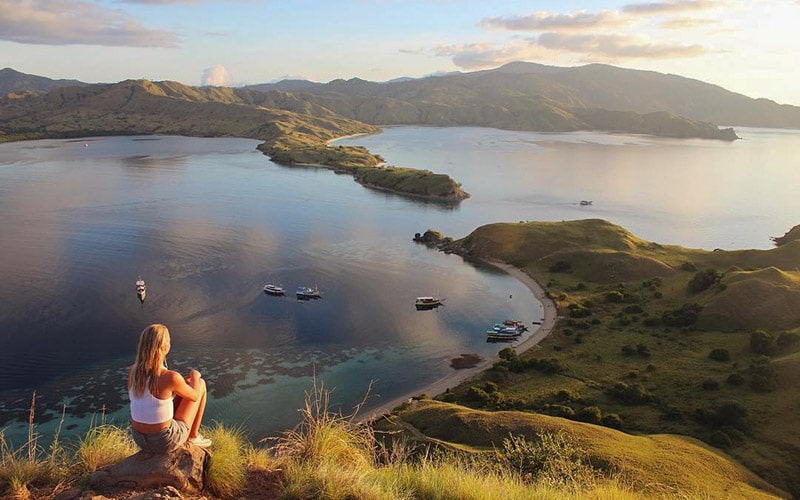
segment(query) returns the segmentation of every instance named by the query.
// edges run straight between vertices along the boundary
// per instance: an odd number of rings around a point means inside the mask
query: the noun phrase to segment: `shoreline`
[[[551,299],[547,298],[543,287],[523,270],[500,261],[487,259],[475,259],[479,263],[500,269],[524,284],[542,305],[543,309],[542,325],[514,346],[519,355],[535,346],[551,333],[557,321],[557,310],[555,304]],[[424,393],[432,397],[445,393],[448,389],[456,386],[486,370],[499,360],[499,356],[495,354],[494,356],[484,359],[472,368],[455,369],[448,375],[427,385],[409,392],[404,395],[381,404],[355,420],[374,420],[388,414],[395,408],[412,398]]]

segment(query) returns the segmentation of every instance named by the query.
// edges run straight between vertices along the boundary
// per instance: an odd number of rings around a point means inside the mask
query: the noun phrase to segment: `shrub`
[[[651,354],[647,345],[643,344],[639,343],[641,344],[638,344],[636,350],[639,355],[643,357],[647,358],[651,356]]]
[[[625,307],[623,310],[626,314],[641,314],[643,311],[642,307],[634,304],[635,305],[630,305]]]
[[[684,271],[690,272],[694,272],[697,270],[695,265],[691,262],[688,262],[688,261],[681,264],[680,269]]]
[[[581,421],[589,423],[598,424],[602,421],[602,412],[599,407],[595,406],[589,406],[583,408],[577,413],[576,418]]]
[[[715,430],[710,437],[710,444],[718,448],[723,449],[727,449],[732,447],[733,443],[729,436],[724,432],[720,430]]]
[[[686,327],[695,323],[698,319],[698,315],[702,308],[699,304],[693,303],[695,304],[684,304],[680,309],[663,312],[661,320],[666,326]]]
[[[573,443],[565,433],[542,433],[535,442],[528,441],[524,435],[509,434],[508,438],[504,439],[502,448],[496,451],[496,458],[502,470],[512,470],[526,482],[530,483],[538,479],[548,484],[568,485],[575,486],[576,481],[580,482],[584,478],[597,477],[597,472],[589,464],[585,451]]]
[[[606,393],[611,397],[621,402],[628,404],[645,404],[654,400],[654,397],[641,384],[635,383],[630,385],[624,382],[618,382]]]
[[[509,360],[514,360],[519,359],[516,350],[512,347],[506,347],[499,352],[498,355],[500,359]]]
[[[558,401],[567,402],[578,400],[581,397],[577,394],[567,389],[561,389],[556,393],[555,397]]]
[[[727,377],[726,382],[727,383],[731,385],[738,386],[742,386],[745,382],[745,380],[743,376],[737,373],[733,373]]]
[[[722,273],[714,269],[709,269],[697,272],[687,285],[691,293],[698,293],[704,291],[721,280],[723,276]]]
[[[750,351],[756,354],[769,355],[774,354],[775,350],[774,337],[768,332],[761,330],[757,330],[750,335]]]
[[[636,354],[636,349],[633,347],[627,344],[626,344],[622,346],[621,350],[623,355],[628,356],[632,356],[632,355]]]
[[[715,391],[720,389],[720,385],[719,382],[713,379],[706,379],[701,385],[702,389],[708,391]]]
[[[730,361],[730,354],[728,350],[723,348],[716,348],[710,352],[708,357],[713,360],[718,361]]]
[[[606,302],[619,303],[623,302],[624,296],[622,292],[616,291],[610,291],[605,294],[604,298]]]
[[[643,324],[646,326],[651,327],[655,327],[661,325],[661,319],[657,317],[652,317],[652,316],[644,319]]]
[[[615,429],[621,429],[623,424],[622,418],[616,413],[611,413],[613,414],[608,414],[603,416],[601,420],[602,425]]]
[[[770,359],[764,355],[752,361],[749,370],[751,376],[750,387],[759,392],[771,392],[777,387],[778,375]]]
[[[563,418],[574,419],[576,415],[574,409],[570,406],[554,404],[546,404],[543,411],[549,415],[561,417]]]
[[[575,303],[571,303],[568,307],[569,311],[569,316],[572,318],[582,318],[586,317],[591,316],[592,313],[591,308],[587,307],[584,305]]]

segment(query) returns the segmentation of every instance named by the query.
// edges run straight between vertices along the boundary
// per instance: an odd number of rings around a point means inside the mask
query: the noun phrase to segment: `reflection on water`
[[[781,235],[798,222],[800,172],[792,168],[800,146],[800,133],[738,129],[744,140],[728,143],[598,134],[538,134],[490,130],[405,127],[341,142],[365,145],[392,163],[450,173],[472,196],[455,209],[367,189],[326,169],[277,167],[255,150],[255,140],[158,137],[99,138],[76,141],[41,141],[0,145],[0,277],[0,425],[9,425],[7,436],[24,438],[32,390],[37,394],[36,418],[43,432],[55,427],[66,404],[66,432],[83,433],[94,414],[126,423],[125,370],[132,360],[139,332],[152,321],[168,324],[174,340],[169,365],[184,370],[197,367],[208,380],[211,393],[207,419],[246,427],[255,439],[290,428],[314,376],[334,391],[333,401],[349,411],[373,385],[368,403],[376,406],[450,373],[449,360],[467,352],[487,357],[505,346],[485,343],[485,330],[497,321],[512,317],[529,323],[541,319],[541,307],[521,284],[506,275],[412,243],[413,234],[432,228],[460,238],[481,224],[499,221],[605,218],[649,240],[706,248],[770,248],[769,236]],[[264,283],[279,283],[292,293],[297,285],[318,286],[324,298],[309,302],[263,294]],[[425,294],[445,297],[445,306],[429,311],[415,311],[414,298]],[[133,284],[140,274],[148,282],[147,300],[141,304]]]
[[[85,141],[45,141],[0,145],[0,206],[5,222],[0,228],[0,298],[0,414],[9,436],[24,436],[32,390],[36,390],[36,420],[42,431],[55,427],[66,403],[66,432],[84,432],[90,419],[101,411],[107,419],[127,420],[124,380],[140,332],[148,323],[161,322],[169,326],[174,341],[169,366],[185,370],[198,367],[209,381],[210,397],[207,418],[235,425],[244,423],[255,438],[291,427],[314,375],[334,391],[334,402],[348,408],[360,401],[372,384],[371,402],[377,405],[450,372],[449,359],[467,351],[489,356],[498,349],[485,343],[482,334],[488,324],[509,316],[531,321],[541,316],[541,306],[513,278],[464,264],[459,257],[443,255],[412,243],[413,234],[426,228],[428,216],[447,216],[451,210],[365,189],[348,178],[323,169],[280,168],[255,151],[255,140],[161,138],[101,138]],[[270,297],[261,290],[266,282],[282,283],[290,292],[298,285],[318,285],[324,298],[314,301],[297,301],[294,296]],[[436,311],[416,312],[414,297],[435,293],[447,298],[447,306]],[[133,284],[139,275],[147,281],[147,299],[140,304]]]

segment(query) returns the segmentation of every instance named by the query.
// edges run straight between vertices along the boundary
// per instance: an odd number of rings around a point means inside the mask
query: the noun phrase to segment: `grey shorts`
[[[134,441],[142,450],[157,454],[164,454],[173,451],[186,443],[189,435],[189,430],[186,424],[182,421],[173,419],[168,427],[156,433],[148,434],[143,434],[131,428],[132,437]]]

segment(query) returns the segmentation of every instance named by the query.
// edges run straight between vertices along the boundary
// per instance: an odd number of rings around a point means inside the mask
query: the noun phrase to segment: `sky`
[[[800,35],[800,0],[680,0],[644,1],[436,0],[0,0],[0,66],[55,79],[67,78],[90,82],[116,82],[127,79],[171,80],[190,85],[238,86],[298,78],[321,82],[356,77],[372,81],[385,81],[400,77],[418,77],[455,71],[468,72],[493,68],[512,61],[528,61],[557,66],[575,66],[596,63],[675,74],[708,82],[751,97],[771,99],[784,104],[800,105]]]

